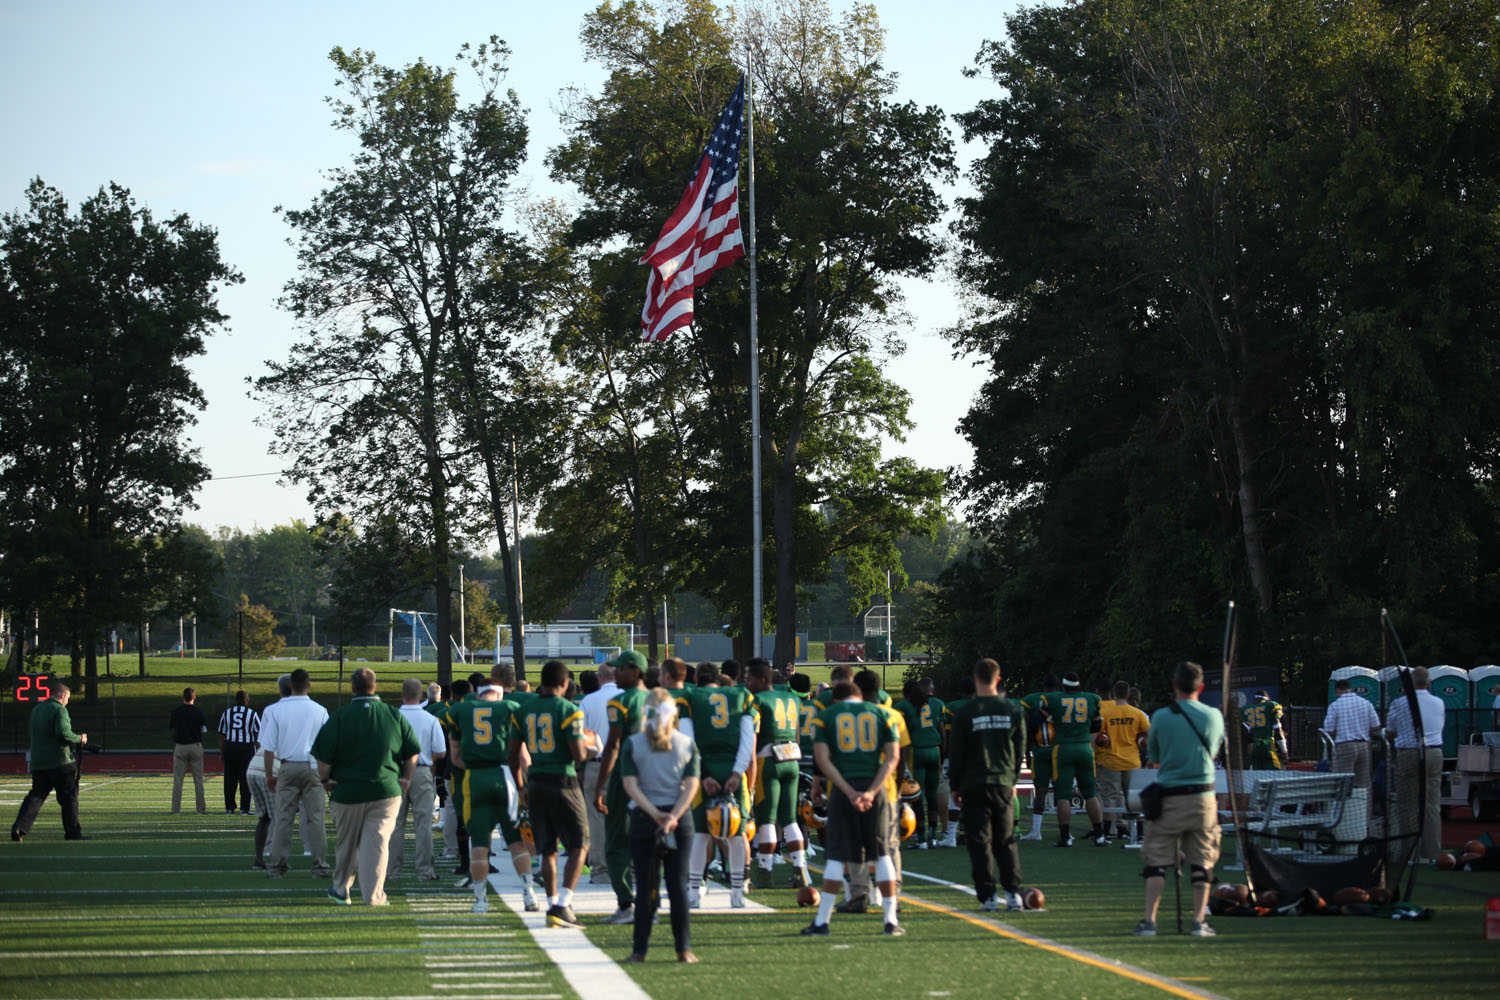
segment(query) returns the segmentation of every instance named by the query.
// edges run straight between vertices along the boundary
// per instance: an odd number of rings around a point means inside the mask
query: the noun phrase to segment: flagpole
[[[751,45],[747,40],[746,99],[748,173],[747,177],[749,218],[747,253],[749,265],[749,301],[750,305],[749,330],[752,474],[752,625],[751,650],[754,657],[762,656],[764,603],[762,517],[759,368],[758,361],[758,319],[755,211],[754,128],[753,105],[753,54]]]

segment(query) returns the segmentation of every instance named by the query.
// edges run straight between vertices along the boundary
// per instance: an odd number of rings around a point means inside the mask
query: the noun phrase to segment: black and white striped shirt
[[[221,717],[218,730],[224,737],[225,742],[244,743],[256,743],[261,724],[259,715],[248,706],[234,705],[225,711]]]

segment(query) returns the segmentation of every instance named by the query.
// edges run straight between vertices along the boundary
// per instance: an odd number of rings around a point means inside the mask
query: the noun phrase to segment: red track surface
[[[123,751],[98,754],[85,754],[83,758],[83,769],[85,774],[104,773],[171,773],[173,760],[171,752],[165,751],[150,751],[130,752]],[[14,753],[0,754],[0,774],[15,775],[26,773],[24,754]],[[222,759],[216,751],[204,751],[205,773],[222,774]]]

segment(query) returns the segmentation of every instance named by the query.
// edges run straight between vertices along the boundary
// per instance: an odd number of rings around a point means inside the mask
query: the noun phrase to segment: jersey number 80
[[[874,715],[866,713],[858,715],[846,714],[839,715],[836,720],[835,745],[840,752],[875,751],[878,746],[878,723]]]

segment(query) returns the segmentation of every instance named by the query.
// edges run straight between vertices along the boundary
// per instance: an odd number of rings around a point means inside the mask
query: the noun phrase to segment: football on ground
[[[1039,910],[1045,907],[1046,898],[1042,890],[1035,888],[1028,888],[1022,891],[1022,901],[1025,908],[1031,910]]]

